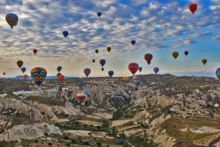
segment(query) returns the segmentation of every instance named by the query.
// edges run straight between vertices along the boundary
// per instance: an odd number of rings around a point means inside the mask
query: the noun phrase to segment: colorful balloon
[[[28,75],[24,75],[23,78],[26,80],[28,77]]]
[[[194,13],[197,9],[197,4],[191,4],[189,7],[190,11],[194,14]]]
[[[138,86],[140,84],[140,80],[139,79],[135,79],[137,80],[134,80],[135,85]]]
[[[136,42],[137,41],[133,40],[130,42],[134,45]]]
[[[139,71],[141,72],[142,71],[142,67],[139,67]]]
[[[107,47],[107,51],[110,52],[111,51],[111,47]]]
[[[207,59],[203,59],[202,62],[204,65],[207,63]]]
[[[84,71],[85,74],[88,78],[88,76],[91,72],[92,71],[88,68],[85,68]]]
[[[93,59],[92,62],[95,63],[95,59]]]
[[[101,12],[99,12],[96,14],[100,17],[101,16]]]
[[[106,92],[107,97],[110,98],[112,96],[112,92],[111,91],[107,91],[109,92]]]
[[[61,73],[57,73],[57,78],[61,75],[63,75]]]
[[[115,98],[118,102],[122,100],[122,95],[121,94],[117,94],[116,93]]]
[[[78,93],[77,96],[77,98],[80,102],[81,104],[83,102],[86,97],[87,96],[83,93]]]
[[[33,53],[36,54],[37,53],[37,49],[33,49]]]
[[[94,51],[97,53],[100,51],[97,49]]]
[[[144,55],[146,56],[144,57],[147,62],[151,62],[151,61],[153,57],[153,55],[149,53]]]
[[[102,66],[102,68],[105,64],[106,62],[103,58],[102,60],[101,58],[100,63]]]
[[[186,51],[183,53],[187,56],[188,55],[188,51]]]
[[[109,71],[108,73],[111,78],[114,74],[114,71]]]
[[[67,37],[69,33],[66,31],[64,31],[63,34],[65,38]]]
[[[173,52],[172,54],[175,59],[179,56],[179,53],[177,52]]]
[[[63,77],[65,76],[62,75],[58,76],[59,81],[62,82],[62,80],[65,78]]]
[[[133,75],[136,73],[139,68],[138,64],[136,63],[130,63],[128,67],[128,68]]]
[[[123,80],[126,82],[128,79],[129,78],[125,76],[124,78],[123,76]]]
[[[219,80],[220,80],[220,66],[216,71],[216,75]]]
[[[47,75],[47,72],[44,68],[40,67],[36,67],[32,69],[31,72],[31,76],[33,80],[34,80],[36,84],[40,85],[45,79]]]
[[[26,69],[25,67],[22,67],[21,70],[23,73],[27,70]]]
[[[12,30],[13,28],[16,24],[18,21],[18,16],[16,14],[10,13],[8,14],[7,14],[5,18],[7,22],[11,27]]]
[[[17,64],[19,68],[21,68],[23,64],[23,61],[19,60],[18,62],[17,60]]]
[[[155,73],[157,74],[159,70],[159,68],[157,67],[155,67],[154,70]]]
[[[57,70],[59,73],[62,69],[62,67],[60,66],[59,67],[58,65]]]
[[[104,68],[101,68],[102,71],[104,71]]]

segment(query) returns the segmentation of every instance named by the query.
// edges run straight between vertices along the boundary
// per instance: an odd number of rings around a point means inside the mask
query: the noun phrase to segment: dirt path
[[[126,127],[120,128],[118,129],[119,133],[121,131],[129,130],[127,129],[133,128],[141,125],[139,124],[130,126]]]
[[[110,128],[114,126],[119,126],[124,124],[128,122],[133,120],[134,119],[129,119],[127,120],[118,120],[112,121],[112,124]]]
[[[53,122],[54,121],[54,123],[69,122],[71,120],[68,119],[58,119],[54,120],[51,121]]]
[[[138,132],[143,132],[145,130],[143,129],[134,129],[132,130],[124,131],[124,132],[126,136],[130,136]]]
[[[111,119],[113,115],[114,114],[102,113],[93,113],[93,115],[107,119]]]

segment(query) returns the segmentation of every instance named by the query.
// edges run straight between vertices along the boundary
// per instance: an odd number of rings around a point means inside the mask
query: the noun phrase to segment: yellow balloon
[[[175,59],[178,57],[179,53],[177,52],[173,52],[172,54]]]
[[[125,76],[124,78],[123,76],[123,80],[126,82],[128,79],[129,78]]]
[[[203,59],[202,62],[204,65],[207,63],[207,59]]]

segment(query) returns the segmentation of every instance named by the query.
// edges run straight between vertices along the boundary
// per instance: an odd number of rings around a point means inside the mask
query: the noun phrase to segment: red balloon
[[[25,75],[23,76],[25,80],[28,78],[28,75]]]
[[[60,73],[57,73],[57,77],[58,77],[63,74]]]
[[[83,102],[86,97],[87,96],[83,93],[78,93],[77,96],[77,98],[80,102],[81,104]]]
[[[195,4],[191,4],[189,7],[190,11],[194,14],[194,13],[197,9],[197,5]]]
[[[37,49],[33,49],[34,54],[36,54],[37,53]]]
[[[136,63],[130,63],[128,67],[130,71],[133,75],[136,73],[139,68],[139,65]]]
[[[80,77],[79,80],[82,80],[82,77]]]
[[[152,54],[148,53],[149,54],[145,54],[145,59],[148,63],[149,62],[152,60],[153,56]]]
[[[2,74],[5,75],[5,72]]]
[[[60,83],[63,79],[64,77],[65,76],[62,75],[58,76],[58,78],[60,81]]]

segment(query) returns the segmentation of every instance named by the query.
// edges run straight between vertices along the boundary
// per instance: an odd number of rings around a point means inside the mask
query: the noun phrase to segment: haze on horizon
[[[57,67],[62,65],[61,73],[66,76],[80,76],[85,77],[83,70],[86,68],[92,69],[89,77],[102,76],[108,76],[108,71],[113,69],[114,73],[113,77],[120,76],[133,76],[128,69],[128,65],[133,62],[138,64],[142,68],[142,72],[137,71],[136,75],[142,74],[154,74],[153,68],[158,66],[160,70],[158,74],[190,75],[216,77],[215,72],[220,65],[218,56],[220,52],[218,48],[220,37],[219,25],[220,25],[220,0],[187,0],[185,1],[173,0],[96,0],[91,1],[85,0],[64,1],[62,0],[41,0],[37,1],[23,0],[19,1],[13,0],[11,2],[2,0],[0,7],[0,29],[1,33],[0,40],[0,63],[1,67],[0,72],[6,72],[5,77],[14,77],[18,75],[23,75],[22,71],[18,68],[16,62],[21,59],[27,69],[24,74],[30,75],[31,69],[35,67],[44,67],[47,71],[47,76],[55,76],[57,73]],[[5,20],[5,16],[9,13],[15,13],[19,18],[18,25],[11,29]],[[192,3],[196,3],[199,7],[193,16],[188,7]],[[149,66],[145,60],[144,54],[150,53],[154,56]],[[100,59],[106,59],[103,73],[101,70]],[[179,57],[175,60],[172,56],[173,51],[179,52]],[[202,59],[208,59],[206,65],[201,64]],[[68,31],[69,35],[65,38],[62,31]],[[185,50],[189,51],[188,57],[183,54]],[[110,53],[105,49],[110,46],[112,49]],[[102,16],[99,18],[96,12],[102,12]],[[133,46],[130,40],[136,40],[136,44]],[[38,50],[36,55],[33,54],[33,48]],[[95,49],[99,49],[99,53],[95,54]],[[96,63],[91,63],[94,58]]]

